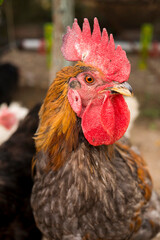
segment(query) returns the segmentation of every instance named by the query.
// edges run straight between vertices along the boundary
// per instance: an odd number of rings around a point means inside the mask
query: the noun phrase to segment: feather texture
[[[151,239],[160,229],[160,209],[157,195],[154,194],[151,178],[144,160],[129,147],[126,139],[115,143],[124,134],[129,122],[129,112],[122,95],[126,91],[131,95],[132,90],[129,84],[121,83],[128,80],[130,69],[130,65],[125,53],[119,45],[116,50],[113,37],[108,38],[106,30],[101,33],[97,18],[95,17],[92,35],[87,18],[84,20],[82,32],[76,20],[71,28],[69,27],[63,41],[62,51],[66,59],[70,61],[81,60],[73,67],[67,67],[58,72],[56,78],[50,87],[40,112],[40,124],[35,137],[37,152],[34,163],[36,168],[35,182],[32,193],[31,202],[37,226],[48,240],[140,240],[144,233],[145,240]],[[154,209],[158,214],[153,214]],[[96,139],[101,140],[98,144]],[[121,91],[117,90],[116,85]]]
[[[48,168],[58,169],[62,165],[64,160],[65,160],[69,153],[73,151],[77,145],[78,137],[77,118],[70,105],[67,96],[68,86],[68,82],[70,78],[75,76],[84,70],[83,68],[84,64],[80,62],[74,67],[65,67],[62,71],[58,72],[56,78],[53,82],[48,91],[47,95],[40,111],[40,122],[39,127],[35,136],[35,140],[36,144],[37,152],[43,151],[48,154],[50,160],[48,163]]]

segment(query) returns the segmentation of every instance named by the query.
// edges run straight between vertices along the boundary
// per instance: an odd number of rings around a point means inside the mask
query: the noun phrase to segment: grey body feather
[[[129,168],[127,161],[120,156],[118,152],[114,148],[114,154],[111,160],[108,156],[106,160],[107,146],[94,147],[90,145],[84,139],[79,144],[77,150],[72,153],[61,168],[57,171],[50,170],[48,173],[44,170],[48,160],[47,154],[40,152],[37,156],[35,183],[33,189],[31,202],[34,212],[35,218],[37,225],[47,239],[58,240],[80,240],[84,239],[95,240],[99,239],[106,240],[123,240],[132,239],[137,240],[142,239],[149,240],[155,233],[148,227],[145,229],[146,222],[150,219],[150,215],[143,206],[140,216],[144,215],[144,223],[138,232],[134,234],[130,226],[136,213],[140,207],[140,205],[144,198],[143,191],[139,186],[139,181],[137,173],[136,163],[133,168]],[[158,222],[156,231],[158,231],[160,220],[158,214],[157,219]],[[148,238],[142,238],[142,235],[149,236]],[[150,180],[148,178],[148,184],[151,184]],[[154,196],[151,197],[153,201]]]

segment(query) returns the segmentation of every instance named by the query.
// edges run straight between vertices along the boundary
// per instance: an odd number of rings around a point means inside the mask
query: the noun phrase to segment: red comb
[[[119,45],[116,50],[114,40],[112,34],[109,40],[108,35],[106,30],[104,27],[102,34],[99,25],[97,18],[94,18],[94,22],[93,33],[91,34],[90,26],[87,18],[84,19],[83,27],[82,32],[77,22],[77,19],[75,19],[72,28],[68,27],[66,33],[63,38],[63,42],[61,50],[65,59],[69,61],[82,61],[90,65],[97,67],[102,70],[104,74],[107,81],[113,81],[123,82],[128,80],[130,72],[130,64],[127,58],[124,50]]]

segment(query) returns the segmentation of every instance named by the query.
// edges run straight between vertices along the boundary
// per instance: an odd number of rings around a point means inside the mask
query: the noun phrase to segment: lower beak
[[[133,95],[133,91],[132,88],[129,83],[125,82],[122,82],[124,83],[114,85],[112,88],[111,86],[109,90],[113,93],[117,93],[121,94],[125,96],[131,96]]]

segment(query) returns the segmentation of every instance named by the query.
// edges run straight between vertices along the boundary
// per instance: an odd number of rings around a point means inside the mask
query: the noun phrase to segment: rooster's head
[[[129,124],[130,114],[126,103],[122,95],[132,96],[132,88],[127,82],[130,72],[130,64],[123,49],[119,45],[115,50],[115,46],[113,37],[111,34],[109,39],[106,29],[101,33],[97,18],[95,18],[93,32],[92,34],[89,23],[87,19],[84,20],[82,32],[76,20],[75,19],[72,29],[68,27],[68,29],[63,39],[62,52],[66,60],[71,61],[79,61],[74,67],[82,70],[76,76],[69,79],[68,98],[70,104],[74,112],[82,119],[81,124],[84,135],[90,144],[96,146],[104,144],[107,145],[112,144],[123,136]]]

